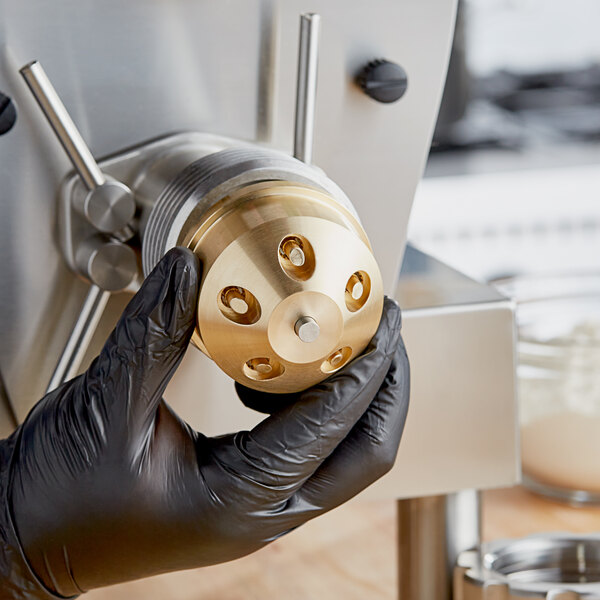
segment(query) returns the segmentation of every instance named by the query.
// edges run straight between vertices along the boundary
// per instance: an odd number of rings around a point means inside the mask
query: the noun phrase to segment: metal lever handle
[[[96,162],[77,128],[41,65],[38,61],[34,61],[21,68],[20,72],[51,126],[73,165],[90,191],[105,184],[106,179]]]
[[[74,207],[98,230],[104,233],[114,233],[121,239],[128,237],[123,231],[135,215],[135,201],[131,190],[122,183],[112,179],[107,179],[99,167],[40,63],[34,61],[21,68],[20,72],[72,163],[89,191],[81,204]]]
[[[320,15],[312,13],[302,14],[300,21],[300,34],[298,64],[294,140],[294,157],[308,164],[312,163],[314,125],[318,64]]]
[[[75,206],[97,230],[114,236],[98,247],[86,247],[96,242],[92,237],[80,251],[85,261],[84,273],[95,283],[90,287],[74,327],[64,348],[47,388],[48,393],[76,374],[105,308],[112,290],[124,289],[136,275],[135,256],[132,249],[117,240],[128,237],[128,225],[135,213],[135,201],[132,193],[126,185],[105,176],[98,165],[41,65],[37,60],[22,67],[20,72],[72,163],[89,191],[81,205]],[[101,272],[97,273],[96,262],[102,266]],[[102,289],[96,282],[100,282],[107,289]],[[91,258],[98,258],[94,263]],[[103,255],[98,254],[104,249]]]

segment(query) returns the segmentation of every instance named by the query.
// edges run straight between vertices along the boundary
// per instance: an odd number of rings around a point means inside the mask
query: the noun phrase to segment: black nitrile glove
[[[68,597],[97,587],[165,572],[219,563],[248,554],[312,518],[348,500],[387,471],[394,461],[408,409],[409,367],[400,335],[400,310],[394,302],[386,300],[381,324],[367,352],[322,384],[294,396],[294,401],[249,430],[211,439],[193,430],[176,416],[161,397],[184,354],[194,327],[200,271],[196,257],[187,250],[177,249],[168,253],[132,299],[101,353],[86,372],[41,399],[15,434],[0,444],[2,507],[0,518],[0,598],[17,599]],[[251,395],[257,405],[260,394],[243,389],[242,396]],[[208,397],[200,402],[219,401]]]

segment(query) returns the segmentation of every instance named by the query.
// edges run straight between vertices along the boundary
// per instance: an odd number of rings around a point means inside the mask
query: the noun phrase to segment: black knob
[[[408,78],[405,70],[398,64],[382,59],[377,59],[368,63],[357,77],[357,82],[365,93],[374,100],[384,103],[391,103],[400,99],[406,91],[408,86]]]
[[[11,99],[0,91],[0,135],[8,132],[13,126],[17,118],[15,106]]]

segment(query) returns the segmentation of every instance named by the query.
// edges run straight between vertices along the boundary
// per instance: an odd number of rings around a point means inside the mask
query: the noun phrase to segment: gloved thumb
[[[116,417],[131,425],[152,417],[168,383],[184,355],[194,329],[197,299],[201,270],[198,258],[188,249],[175,248],[167,253],[146,279],[140,289],[127,306],[100,354],[89,368],[82,383],[89,394],[97,394],[102,400],[106,410],[121,412]]]

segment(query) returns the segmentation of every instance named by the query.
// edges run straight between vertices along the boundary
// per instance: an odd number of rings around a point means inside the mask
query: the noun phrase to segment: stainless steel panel
[[[88,2],[77,0],[6,0],[0,4],[0,89],[15,99],[20,117],[14,129],[0,138],[0,180],[3,186],[0,207],[0,363],[21,419],[42,394],[85,295],[86,285],[69,274],[56,247],[56,189],[70,166],[18,74],[19,67],[35,58],[40,59],[94,155],[101,156],[159,135],[178,130],[194,130],[253,140],[292,152],[299,14],[308,10],[319,12],[322,18],[314,160],[347,192],[359,212],[372,241],[389,291],[393,290],[404,246],[407,221],[416,184],[421,175],[440,97],[453,27],[456,0],[374,0],[368,3],[343,0],[169,0],[107,0]],[[201,426],[205,415],[198,406],[217,413],[223,409],[211,396],[236,404],[227,378],[197,353],[190,352],[176,391],[168,394]],[[409,74],[409,91],[397,105],[380,105],[361,94],[352,79],[362,65],[376,56],[400,62]],[[95,348],[114,321],[124,298],[112,300]],[[224,412],[220,428],[231,429],[238,424]],[[195,396],[199,381],[203,381],[203,398]]]
[[[417,497],[452,493],[464,489],[482,489],[516,484],[520,478],[519,448],[515,386],[515,354],[514,305],[490,287],[476,282],[409,246],[406,253],[397,295],[403,310],[403,334],[411,364],[411,404],[397,462],[391,472],[364,492],[363,497]]]

